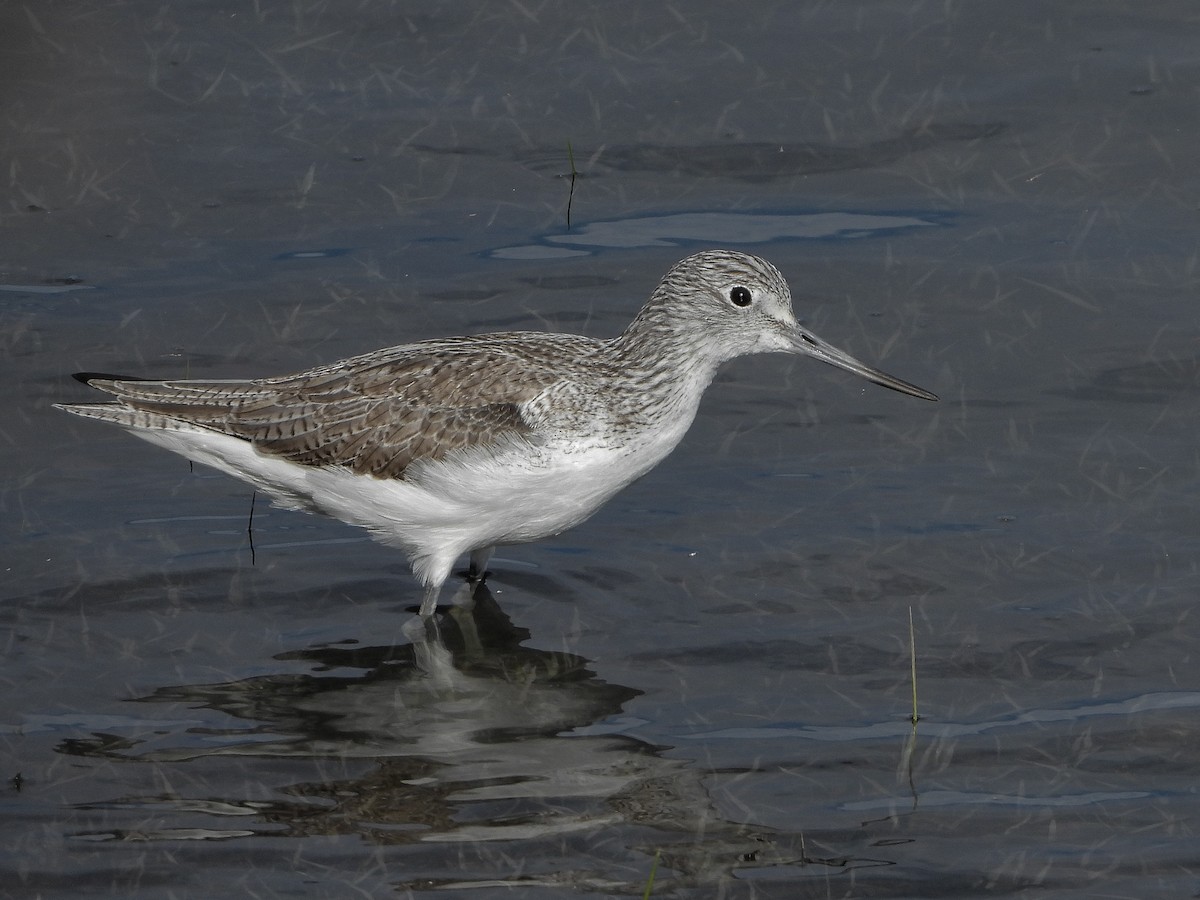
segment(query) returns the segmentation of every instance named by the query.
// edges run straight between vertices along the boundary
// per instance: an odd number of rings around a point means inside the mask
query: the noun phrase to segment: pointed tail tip
[[[142,378],[98,372],[88,371],[73,373],[71,377],[77,381],[92,386],[94,381],[123,382],[142,381],[147,380]]]
[[[97,372],[75,372],[71,377],[77,381],[84,384],[90,385],[93,380],[116,380],[116,376]]]

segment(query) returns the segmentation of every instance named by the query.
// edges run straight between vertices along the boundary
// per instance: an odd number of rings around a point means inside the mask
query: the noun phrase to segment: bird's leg
[[[495,546],[490,546],[471,551],[467,576],[471,582],[481,582],[487,574],[486,569],[487,565],[495,550]]]
[[[422,618],[427,619],[431,618],[436,611],[438,598],[440,593],[441,581],[434,581],[426,585],[421,605],[419,614]]]
[[[420,617],[428,619],[433,616],[437,608],[440,591],[450,573],[457,554],[452,551],[443,555],[417,556],[411,559],[413,569],[425,586],[424,594],[419,612]]]

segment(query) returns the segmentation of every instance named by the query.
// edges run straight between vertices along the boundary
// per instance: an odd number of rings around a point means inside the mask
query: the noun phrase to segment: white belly
[[[491,450],[474,450],[411,467],[403,481],[355,474],[346,469],[303,466],[258,452],[248,442],[211,431],[130,429],[141,438],[252,483],[270,495],[278,505],[320,512],[368,529],[381,541],[405,550],[418,568],[450,566],[461,554],[492,545],[527,542],[559,533],[585,520],[617,492],[647,472],[672,450],[691,422],[683,421],[649,439],[620,446],[579,446],[573,443],[534,446],[518,438]]]

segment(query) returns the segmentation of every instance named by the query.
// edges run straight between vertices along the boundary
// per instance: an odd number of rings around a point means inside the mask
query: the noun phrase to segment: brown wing
[[[583,337],[534,333],[516,333],[420,343],[383,350],[291,376],[250,381],[127,381],[105,378],[88,378],[88,383],[116,395],[129,409],[247,439],[262,451],[308,466],[337,465],[380,477],[399,478],[414,461],[441,458],[454,451],[495,442],[515,435],[534,436],[534,427],[523,415],[523,405],[566,376],[561,361],[585,355],[598,343]]]

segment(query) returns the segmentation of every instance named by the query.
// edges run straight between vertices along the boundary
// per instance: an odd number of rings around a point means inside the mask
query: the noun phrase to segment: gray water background
[[[654,897],[1189,897],[1200,891],[1196,845],[1197,719],[1197,259],[1200,15],[1192,2],[892,2],[692,4],[205,2],[0,5],[0,284],[2,637],[0,891],[31,897],[641,896],[658,853]],[[276,375],[386,345],[448,334],[525,328],[616,334],[675,260],[705,246],[732,246],[769,257],[792,282],[798,313],[823,338],[943,396],[937,407],[881,390],[809,361],[760,356],[725,368],[678,452],[584,525],[551,541],[501,550],[475,613],[445,620],[446,648],[411,643],[399,627],[420,594],[401,557],[342,524],[255,505],[251,558],[248,487],[49,405],[92,396],[69,373],[94,369],[154,378]],[[911,728],[910,610],[922,721]]]

